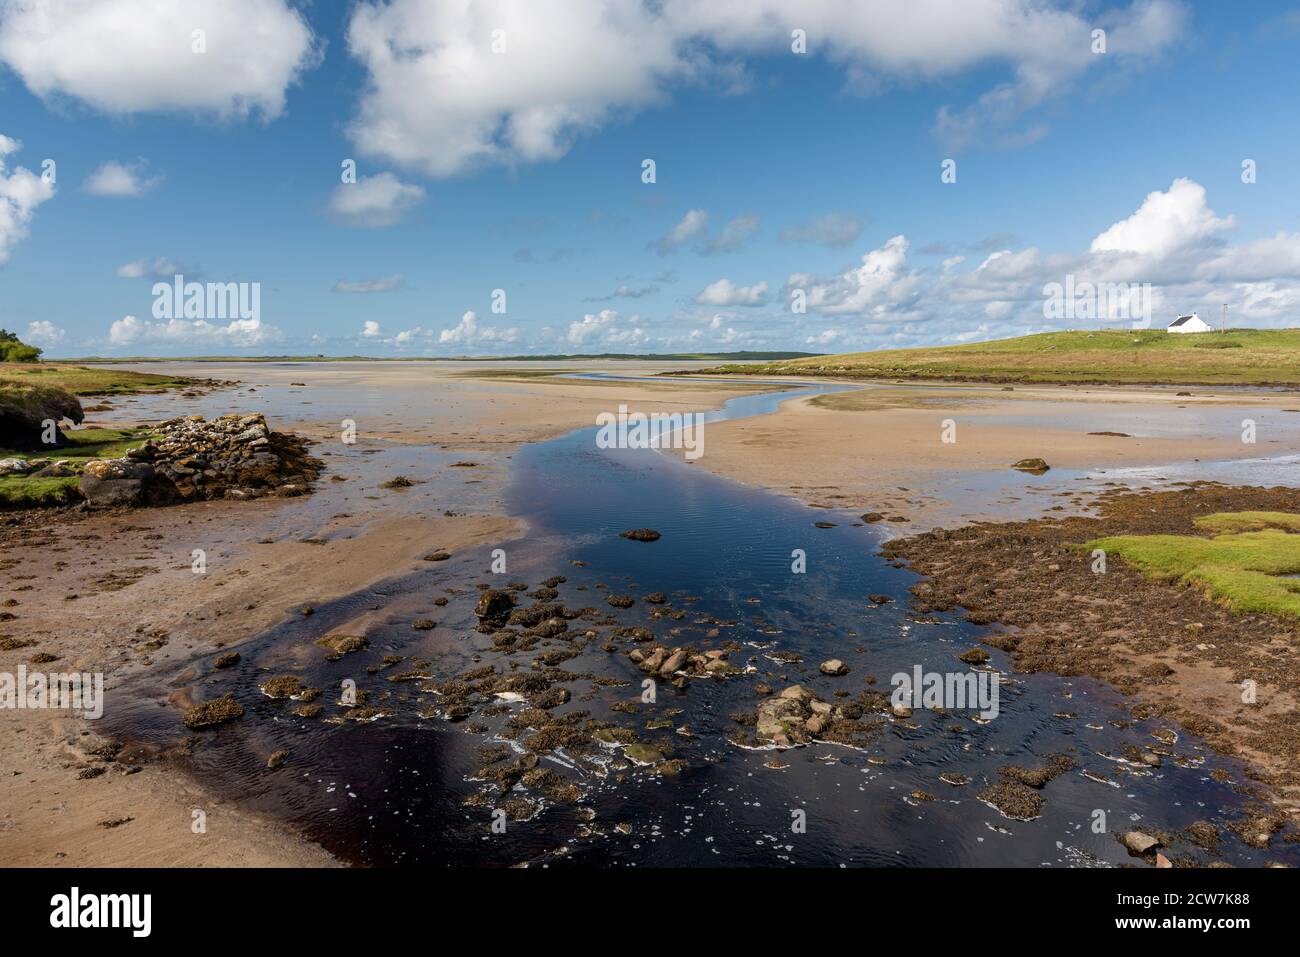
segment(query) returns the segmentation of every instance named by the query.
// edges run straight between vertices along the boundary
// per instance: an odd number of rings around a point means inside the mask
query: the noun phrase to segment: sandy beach
[[[646,412],[707,410],[767,385],[746,381],[584,381],[444,364],[348,363],[253,365],[202,364],[201,374],[241,384],[189,399],[169,394],[110,401],[92,424],[144,422],[183,414],[267,410],[280,426],[310,437],[327,470],[311,497],[249,503],[218,502],[100,514],[10,517],[1,530],[0,588],[12,601],[0,664],[14,666],[39,652],[60,669],[104,670],[109,690],[146,670],[175,687],[173,706],[201,698],[202,677],[184,662],[217,649],[231,650],[278,623],[308,614],[312,607],[421,567],[426,554],[505,544],[525,531],[501,505],[512,458],[522,446],[584,427],[621,404]],[[710,424],[706,454],[691,466],[828,509],[881,512],[899,534],[991,516],[1015,517],[1088,508],[1105,479],[1079,480],[1079,473],[1242,458],[1240,421],[1251,416],[1261,422],[1253,457],[1283,454],[1300,441],[1300,419],[1286,394],[1151,389],[881,386],[785,402],[776,414]],[[0,838],[7,863],[38,865],[316,865],[334,863],[329,854],[282,825],[212,796],[156,751],[107,752],[90,723],[28,710],[7,716],[13,733],[0,737]],[[1035,455],[1053,467],[1025,493],[1029,478],[1009,469],[1010,462]],[[671,370],[639,363],[615,371],[628,377]],[[338,429],[349,418],[357,425],[356,443],[343,443]],[[209,570],[196,576],[190,562],[196,548],[205,554]],[[398,474],[415,482],[405,490],[381,487]],[[190,828],[194,810],[206,813],[206,834]],[[609,372],[607,363],[567,368]],[[943,431],[954,424],[956,442],[944,442]]]
[[[708,453],[698,464],[733,480],[779,491],[811,505],[880,513],[902,520],[900,532],[994,517],[1018,518],[1060,503],[1044,501],[1054,493],[1077,505],[1103,482],[1103,471],[1286,455],[1300,447],[1300,402],[1290,393],[1265,390],[1229,390],[1157,388],[1045,386],[1019,387],[870,383],[858,391],[788,401],[775,415],[718,423],[710,428]],[[1026,482],[1013,479],[1015,487],[1005,496],[982,479],[1007,479],[1011,463],[1037,456],[1056,470],[1091,473],[1096,478],[1088,483],[1047,476],[1032,485],[1040,502],[1030,502]],[[1255,445],[1242,444],[1242,419],[1258,420]]]

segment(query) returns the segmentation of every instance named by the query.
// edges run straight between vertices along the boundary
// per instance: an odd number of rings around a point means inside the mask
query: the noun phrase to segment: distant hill
[[[1261,330],[1241,329],[1185,335],[1171,334],[1161,329],[1054,332],[964,345],[830,355],[743,365],[725,365],[693,372],[756,375],[787,375],[871,379],[905,379],[1013,383],[1083,383],[1199,385],[1300,385],[1300,329]]]
[[[733,352],[653,354],[606,353],[586,354],[504,355],[468,356],[408,356],[394,357],[301,355],[259,356],[207,356],[161,357],[140,356],[124,357],[101,357],[97,356],[59,360],[71,363],[219,362],[327,362],[360,361],[404,362],[415,361],[461,361],[465,362],[508,361],[517,362],[534,361],[609,360],[644,361],[774,361],[820,356],[820,353],[792,351],[778,352],[738,351]]]

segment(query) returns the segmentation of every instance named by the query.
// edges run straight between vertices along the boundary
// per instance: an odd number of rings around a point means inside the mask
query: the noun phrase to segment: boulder
[[[155,494],[158,484],[156,471],[152,465],[124,458],[93,460],[86,465],[79,483],[79,490],[91,507],[104,507],[145,504]]]
[[[513,609],[516,603],[515,597],[511,592],[497,589],[488,589],[482,593],[475,610],[475,615],[481,619],[496,621],[505,619]]]
[[[670,656],[666,659],[660,669],[660,674],[665,677],[669,677],[673,675],[686,664],[688,654],[686,649],[678,648],[672,652]]]
[[[842,661],[838,659],[831,659],[821,663],[820,668],[821,673],[831,676],[841,676],[849,673],[849,667]]]
[[[0,459],[0,477],[12,475],[26,475],[43,467],[49,460],[14,458]]]
[[[755,735],[758,741],[781,748],[795,747],[807,744],[816,736],[828,728],[831,721],[831,709],[817,706],[825,704],[808,689],[800,685],[792,685],[776,695],[766,698],[760,702],[755,715]]]
[[[641,528],[624,531],[620,533],[620,537],[636,541],[649,542],[655,541],[661,538],[661,533],[653,529],[647,528]]]
[[[1043,474],[1050,470],[1050,466],[1041,458],[1027,458],[1018,461],[1011,466],[1011,468],[1033,474]]]
[[[1156,838],[1139,831],[1131,831],[1123,834],[1120,839],[1121,843],[1133,854],[1141,856],[1156,848],[1161,846],[1161,842]]]
[[[79,399],[73,394],[61,388],[8,380],[0,381],[0,434],[6,447],[22,450],[36,450],[49,449],[47,422],[59,423],[66,418],[77,424],[83,421],[84,413]],[[56,427],[53,436],[55,446],[66,444],[66,438]]]

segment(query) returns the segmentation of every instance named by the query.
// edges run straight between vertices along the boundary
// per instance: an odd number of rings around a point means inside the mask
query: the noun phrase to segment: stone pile
[[[307,442],[298,436],[270,431],[261,413],[248,415],[229,414],[207,421],[197,415],[163,421],[145,444],[128,452],[124,458],[96,460],[86,464],[79,487],[88,504],[94,507],[122,505],[150,505],[214,499],[250,499],[268,496],[293,496],[307,493],[324,465],[306,453]]]

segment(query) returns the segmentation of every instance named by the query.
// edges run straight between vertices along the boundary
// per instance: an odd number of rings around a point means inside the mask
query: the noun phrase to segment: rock
[[[1050,466],[1041,458],[1027,458],[1018,461],[1011,466],[1011,468],[1033,474],[1042,474],[1050,470]]]
[[[673,675],[685,665],[687,658],[687,650],[678,648],[669,656],[660,669],[660,674],[665,677],[669,677]]]
[[[309,700],[302,696],[305,690],[300,678],[294,675],[285,675],[269,678],[259,686],[263,694],[272,699],[296,698],[300,700]]]
[[[799,746],[809,743],[813,735],[819,734],[827,728],[830,722],[829,715],[823,711],[813,709],[813,705],[820,702],[810,690],[800,685],[793,685],[779,693],[760,702],[755,714],[755,736],[761,742],[784,748]]]
[[[906,718],[911,717],[913,713],[913,709],[909,706],[900,702],[891,703],[891,711],[895,717]]]
[[[275,769],[284,764],[288,756],[288,751],[284,750],[278,750],[270,755],[267,764],[268,769]]]
[[[139,505],[146,504],[159,485],[154,466],[124,458],[92,460],[85,466],[78,488],[91,507],[109,507],[121,505]]]
[[[475,609],[475,613],[478,618],[493,621],[505,619],[516,605],[516,597],[510,592],[497,589],[489,589],[483,592]]]
[[[813,523],[813,526],[820,529],[827,529],[837,527],[835,523],[824,521],[818,521]]]
[[[1033,820],[1041,815],[1044,801],[1037,791],[1021,783],[1012,781],[1001,781],[986,787],[979,795],[979,799],[993,806],[1007,817],[1018,820]]]
[[[831,659],[821,663],[820,668],[821,673],[831,676],[841,676],[849,673],[849,667],[842,661],[838,659]]]
[[[435,562],[445,561],[451,558],[450,552],[442,551],[435,551],[424,556],[424,561]]]
[[[1140,754],[1142,763],[1150,767],[1160,767],[1162,764],[1162,759],[1153,752],[1147,751]]]
[[[0,459],[0,477],[12,475],[25,475],[41,467],[41,460],[29,460],[15,457]]]
[[[1131,831],[1123,834],[1120,838],[1120,842],[1134,855],[1141,856],[1156,848],[1161,846],[1161,842],[1156,838],[1139,831]]]
[[[316,639],[315,644],[331,651],[326,660],[335,661],[341,660],[346,654],[364,650],[369,647],[368,641],[365,637],[352,635],[329,635]]]
[[[245,709],[235,701],[230,693],[221,698],[191,706],[184,714],[183,721],[186,727],[196,730],[216,726],[242,717]]]
[[[624,755],[635,764],[644,766],[657,764],[663,760],[662,752],[652,746],[641,743],[635,743],[624,746]]]
[[[629,608],[635,603],[635,599],[629,596],[616,595],[612,595],[607,598],[607,604],[613,607],[623,609]]]
[[[968,664],[976,665],[984,663],[991,659],[989,653],[980,648],[973,648],[958,656],[960,660]]]
[[[644,656],[639,663],[641,670],[648,672],[658,672],[661,668],[668,654],[665,649],[659,648]]]
[[[4,447],[22,450],[47,450],[51,447],[44,440],[47,436],[45,422],[51,420],[57,423],[66,418],[78,424],[85,420],[80,400],[73,394],[61,388],[18,381],[6,380],[0,386],[0,433]],[[67,438],[56,429],[54,437],[56,446],[66,444]]]
[[[1173,865],[1171,861],[1161,853],[1157,852],[1155,856],[1155,866],[1159,869],[1173,868]]]
[[[213,667],[217,669],[224,669],[232,667],[240,662],[241,658],[240,653],[231,652],[220,655],[214,662]]]
[[[636,541],[649,542],[655,541],[661,538],[661,533],[653,529],[647,528],[641,528],[624,531],[620,533],[620,537]]]
[[[868,512],[861,515],[860,517],[863,522],[868,524],[875,523],[885,520],[885,514],[878,512]]]
[[[894,600],[890,596],[882,594],[873,594],[868,596],[867,595],[869,601],[876,605],[881,605],[890,603]]]
[[[296,436],[269,431],[262,414],[244,416],[226,415],[206,422],[201,415],[177,418],[159,424],[152,439],[119,459],[97,460],[87,465],[79,487],[92,507],[120,505],[152,505],[201,500],[249,500],[272,494],[283,497],[307,493],[324,465],[306,454],[306,441]]]

